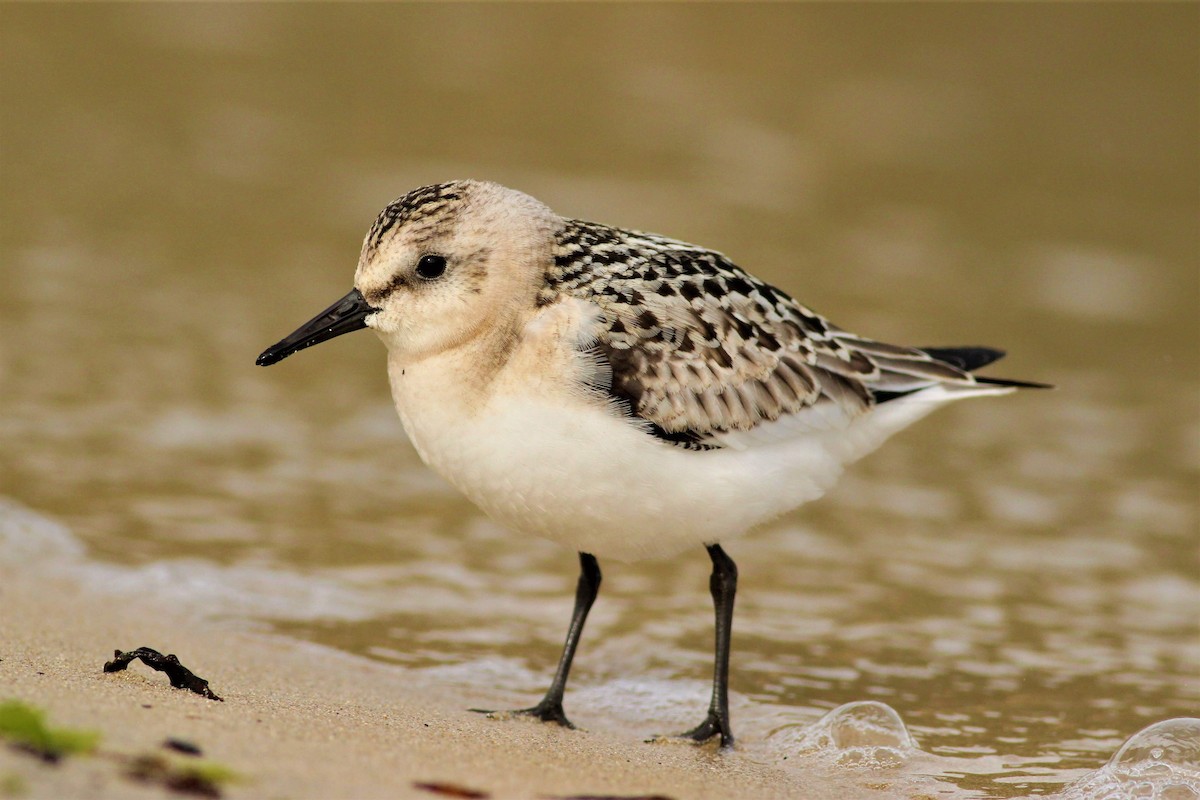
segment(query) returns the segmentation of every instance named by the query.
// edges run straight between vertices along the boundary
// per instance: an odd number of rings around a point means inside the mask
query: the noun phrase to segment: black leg
[[[706,547],[713,563],[713,569],[710,579],[710,588],[715,610],[715,654],[713,687],[711,700],[706,719],[698,726],[679,736],[699,742],[704,742],[719,734],[722,748],[732,747],[734,740],[731,730],[728,707],[728,682],[731,630],[737,582],[737,566],[718,544]]]
[[[545,696],[536,706],[508,713],[532,716],[544,721],[553,722],[568,728],[576,727],[565,717],[562,704],[566,685],[573,660],[588,614],[597,596],[602,578],[597,560],[591,554],[579,552],[581,572],[577,584],[574,610],[564,646],[553,681]],[[471,709],[483,713],[495,713],[478,709]]]

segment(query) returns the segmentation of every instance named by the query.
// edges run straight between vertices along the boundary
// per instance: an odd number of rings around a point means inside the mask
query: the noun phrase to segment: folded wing
[[[938,384],[973,386],[976,382],[968,371],[1000,357],[1003,352],[989,348],[923,349],[879,343],[841,330],[779,290],[750,275],[716,252],[659,236],[571,220],[559,235],[554,266],[547,277],[550,290],[594,303],[601,310],[602,324],[596,348],[613,370],[608,392],[629,414],[644,421],[651,433],[676,445],[698,449],[720,447],[725,434],[750,431],[785,417],[787,424],[769,426],[773,436],[842,427],[875,405]]]

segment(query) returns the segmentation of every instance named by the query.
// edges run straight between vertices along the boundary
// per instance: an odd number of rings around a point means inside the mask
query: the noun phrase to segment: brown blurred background
[[[928,750],[980,747],[1027,757],[1091,758],[1143,724],[1197,706],[1197,475],[1200,468],[1200,52],[1197,4],[595,6],[591,5],[1,5],[0,33],[0,496],[67,524],[93,561],[136,569],[259,569],[356,588],[366,609],[351,623],[331,608],[230,602],[226,612],[266,619],[279,630],[423,669],[448,668],[502,652],[501,673],[526,668],[533,693],[556,655],[572,573],[570,554],[499,532],[416,462],[389,407],[381,349],[368,333],[339,340],[267,372],[252,367],[256,353],[349,289],[360,240],[379,207],[413,186],[459,176],[496,180],[531,193],[563,214],[659,232],[717,248],[852,331],[909,344],[997,344],[1012,353],[993,373],[1060,384],[1058,392],[968,404],[921,424],[855,470],[836,494],[734,547],[747,578],[741,617],[741,696],[787,717],[878,694],[899,709]],[[639,671],[702,693],[709,642],[703,555],[680,563],[630,566],[598,610],[579,684],[596,686]]]

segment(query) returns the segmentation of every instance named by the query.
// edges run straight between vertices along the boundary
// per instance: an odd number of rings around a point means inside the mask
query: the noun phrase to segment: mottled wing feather
[[[596,348],[612,367],[611,395],[652,426],[655,433],[681,446],[715,447],[714,435],[751,429],[761,423],[816,410],[832,402],[848,418],[865,412],[874,402],[873,390],[901,392],[938,382],[971,382],[970,375],[917,349],[874,342],[840,330],[782,292],[743,271],[719,253],[665,237],[572,220],[558,233],[555,261],[547,277],[543,303],[563,294],[593,302],[602,311],[602,328]]]

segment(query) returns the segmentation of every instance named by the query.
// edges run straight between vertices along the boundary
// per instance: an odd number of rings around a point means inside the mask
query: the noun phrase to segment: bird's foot
[[[561,702],[550,701],[543,699],[540,703],[530,708],[507,711],[498,711],[479,709],[468,709],[473,712],[483,714],[493,719],[506,719],[518,716],[532,717],[543,722],[553,723],[569,729],[576,729],[576,727],[565,715]]]
[[[646,741],[653,743],[658,742],[683,741],[702,745],[715,737],[720,737],[720,750],[732,749],[734,740],[728,720],[721,717],[711,711],[701,724],[686,732],[670,736],[656,736]]]

